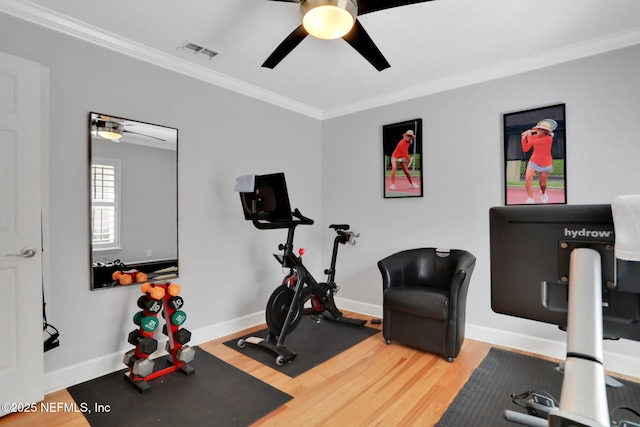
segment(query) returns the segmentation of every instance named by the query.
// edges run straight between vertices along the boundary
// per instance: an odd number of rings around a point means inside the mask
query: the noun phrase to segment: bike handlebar
[[[345,235],[346,235],[346,239],[345,243],[348,243],[353,246],[356,244],[356,238],[360,237],[360,235],[359,233],[351,232],[346,232]]]
[[[303,216],[297,208],[292,212],[292,217],[297,218],[289,221],[260,222],[259,216],[257,212],[252,212],[251,217],[252,222],[255,227],[259,229],[268,229],[291,228],[295,227],[298,225],[309,225],[314,224],[314,220],[307,217]]]
[[[305,216],[296,208],[292,213],[292,221],[261,221],[258,212],[252,212],[251,217],[252,222],[257,229],[274,229],[287,228],[292,229],[299,225],[310,225],[314,224],[314,220]],[[359,233],[355,233],[351,231],[347,231],[351,227],[347,224],[331,224],[329,227],[337,232],[339,242],[343,244],[348,243],[355,246],[356,238],[360,236]]]
[[[314,224],[314,220],[311,219],[302,215],[300,211],[299,211],[296,207],[292,213],[293,216],[299,219],[301,224],[309,225]]]

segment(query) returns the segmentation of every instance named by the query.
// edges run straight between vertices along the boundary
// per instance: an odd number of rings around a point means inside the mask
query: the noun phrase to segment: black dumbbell
[[[183,345],[190,341],[191,337],[191,332],[186,329],[182,328],[177,331],[174,335],[174,340],[179,343]]]
[[[147,355],[151,354],[156,351],[158,344],[157,340],[151,337],[144,337],[140,331],[136,329],[131,332],[128,337],[128,342],[133,345],[137,346],[140,352]]]
[[[146,295],[142,295],[137,302],[138,307],[142,309],[146,310],[151,313],[156,313],[160,312],[162,308],[162,304],[159,300],[151,299]]]
[[[184,328],[180,329],[174,333],[174,341],[184,345],[185,344],[190,341],[191,337],[191,332],[188,330]],[[166,335],[168,335],[167,330],[167,325],[165,324],[162,329],[162,333]]]
[[[179,296],[174,296],[169,299],[169,305],[172,309],[177,310],[181,309],[184,303],[183,298]]]

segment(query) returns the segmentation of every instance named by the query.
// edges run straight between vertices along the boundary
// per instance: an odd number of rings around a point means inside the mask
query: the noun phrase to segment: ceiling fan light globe
[[[117,139],[118,139],[123,135],[114,132],[108,131],[100,131],[99,129],[98,134],[98,135],[104,138],[112,140]]]
[[[97,128],[97,134],[102,137],[108,139],[113,140],[118,139],[122,137],[123,128],[121,124],[112,122],[108,122],[99,122]]]
[[[343,37],[350,31],[355,22],[357,14],[357,4],[352,0],[307,0],[301,2],[301,6],[302,22],[305,29],[309,34],[317,38],[329,40]]]

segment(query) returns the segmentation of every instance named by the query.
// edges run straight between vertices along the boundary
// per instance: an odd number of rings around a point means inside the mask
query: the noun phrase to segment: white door
[[[41,77],[42,68],[39,64],[0,52],[0,404],[0,417],[21,408],[19,404],[40,402],[44,396],[42,288],[41,199]]]

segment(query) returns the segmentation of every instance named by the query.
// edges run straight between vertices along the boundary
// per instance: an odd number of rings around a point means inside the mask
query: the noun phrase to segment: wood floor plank
[[[286,393],[295,396],[292,400],[255,423],[254,427],[279,425],[286,426],[296,425],[313,426],[342,425],[369,427],[374,426],[432,426],[437,422],[476,368],[489,352],[492,345],[466,338],[460,354],[452,364],[440,357],[398,344],[387,345],[381,334],[376,334],[319,366],[295,378],[291,378],[224,345],[225,341],[246,336],[266,326],[260,325],[245,331],[202,344],[200,348]],[[14,427],[46,425],[50,427],[85,427],[89,425],[81,413],[66,411],[47,413],[38,410],[36,413],[13,414],[0,418],[0,427],[9,426]],[[44,402],[73,403],[72,396],[65,390],[47,395]],[[369,317],[345,311],[346,316],[370,320]],[[615,375],[635,382],[639,379]],[[369,325],[381,329],[380,325]]]

